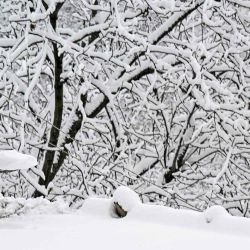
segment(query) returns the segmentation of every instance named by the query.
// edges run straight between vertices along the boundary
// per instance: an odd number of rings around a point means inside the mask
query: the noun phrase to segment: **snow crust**
[[[28,169],[33,167],[37,165],[38,164],[36,158],[33,157],[33,156],[20,153],[15,150],[1,150],[0,153],[0,170],[9,171],[25,169]]]
[[[129,188],[125,186],[121,186],[117,188],[113,195],[113,202],[117,202],[124,210],[128,212],[130,211],[141,203],[140,197],[138,196],[139,195]]]

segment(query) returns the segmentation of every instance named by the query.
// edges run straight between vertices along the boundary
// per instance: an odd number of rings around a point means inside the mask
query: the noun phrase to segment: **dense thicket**
[[[187,207],[201,210],[212,204],[223,204],[231,213],[249,216],[248,210],[250,185],[249,89],[250,85],[250,2],[242,0],[94,0],[9,0],[0,3],[1,16],[0,45],[0,142],[2,148],[14,148],[37,157],[40,166],[28,173],[22,172],[22,178],[16,173],[2,175],[2,192],[7,194],[16,193],[28,196],[44,196],[67,195],[73,202],[92,193],[110,195],[119,184],[127,185],[143,195],[143,199],[162,202],[175,207]],[[24,185],[26,180],[36,191]]]

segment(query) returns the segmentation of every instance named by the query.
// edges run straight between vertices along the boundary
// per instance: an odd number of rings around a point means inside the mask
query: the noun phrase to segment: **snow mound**
[[[11,171],[24,169],[28,169],[33,167],[37,165],[38,164],[36,158],[35,158],[32,156],[20,153],[15,150],[2,150],[4,151],[0,151],[0,170],[7,171]]]
[[[143,228],[148,226],[159,225],[173,229],[176,228],[182,228],[186,230],[192,230],[196,232],[200,232],[229,234],[235,236],[245,237],[249,238],[250,218],[237,217],[229,215],[223,207],[217,206],[212,207],[203,212],[194,211],[186,209],[176,209],[159,205],[151,204],[140,204],[133,208],[122,220],[117,220],[117,216],[113,216],[110,209],[112,213],[114,199],[92,198],[88,198],[83,204],[83,205],[79,212],[82,216],[90,216],[98,220],[105,219],[105,221],[113,221],[115,218],[115,226],[125,223],[137,223],[141,224]],[[118,196],[117,201],[121,202],[120,197],[124,198],[122,189],[119,188],[114,196]],[[211,223],[208,223],[204,218],[211,218]],[[208,249],[219,249],[217,248],[205,248]],[[126,195],[127,191],[125,191]]]
[[[123,186],[121,186],[117,188],[113,195],[113,203],[118,203],[124,210],[128,212],[132,210],[132,209],[140,204],[141,204],[141,202],[140,198],[137,193],[130,189],[130,188]]]
[[[46,214],[57,214],[66,213],[70,211],[69,207],[68,206],[63,200],[59,200],[52,202],[48,200],[43,198],[29,199],[19,198],[7,197],[3,197],[1,198],[0,199],[0,218],[3,218],[8,217],[12,215],[18,215],[27,214],[31,215]]]
[[[230,216],[230,215],[224,207],[217,205],[213,206],[212,206],[208,208],[208,209],[204,211],[204,216],[207,223],[212,223],[210,222],[215,221],[222,218]]]
[[[7,218],[0,220],[0,229],[1,249],[12,250],[56,250],[83,249],[100,250],[104,249],[113,250],[199,250],[224,250],[246,249],[250,244],[249,230],[250,226],[250,219],[235,217],[231,216],[225,218],[217,223],[206,223],[202,213],[192,211],[172,209],[166,207],[154,205],[139,205],[128,214],[124,219],[120,220],[108,216],[108,212],[112,199],[90,198],[83,203],[83,207],[76,212],[60,215],[37,215]]]
[[[112,208],[112,204],[111,199],[100,198],[94,197],[89,197],[84,201],[83,206],[79,209],[78,213],[81,214],[91,214],[95,216],[96,217],[103,217],[110,218],[110,216],[113,217]]]

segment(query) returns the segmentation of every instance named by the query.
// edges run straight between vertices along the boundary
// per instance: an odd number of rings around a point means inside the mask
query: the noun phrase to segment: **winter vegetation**
[[[46,204],[50,207],[49,201],[64,201],[70,209],[79,208],[89,196],[112,197],[113,208],[117,216],[128,218],[139,205],[142,216],[148,207],[140,202],[160,204],[171,208],[154,206],[164,215],[173,208],[189,209],[185,218],[189,218],[189,213],[193,213],[195,218],[202,215],[206,224],[225,216],[225,224],[235,221],[248,225],[247,219],[231,218],[229,214],[250,218],[250,20],[250,2],[245,0],[5,0],[0,2],[0,194],[0,210],[0,217],[16,214],[24,214],[31,209],[29,204]],[[175,218],[185,212],[181,210],[179,215],[174,212],[169,212]],[[105,208],[105,200],[100,199],[100,206]],[[156,246],[148,249],[164,249]],[[95,201],[90,202],[94,208]],[[146,220],[151,216],[145,215]]]

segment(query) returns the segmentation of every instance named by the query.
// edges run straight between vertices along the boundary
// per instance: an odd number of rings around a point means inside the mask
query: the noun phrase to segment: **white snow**
[[[212,206],[207,209],[204,213],[205,218],[208,223],[212,223],[210,222],[218,220],[225,218],[223,217],[227,217],[231,215],[226,211],[226,209],[221,206],[215,205],[217,206]]]
[[[33,167],[37,165],[38,164],[36,158],[35,158],[32,156],[20,153],[15,150],[1,150],[0,153],[0,170],[8,171],[19,170],[28,169]]]
[[[63,200],[59,199],[54,202],[50,202],[49,200],[42,198],[32,199],[32,198],[25,200],[27,199],[22,198],[4,197],[0,197],[0,222],[2,217],[3,218],[13,215],[19,215],[26,214],[30,215],[49,214],[57,214],[66,213],[70,211],[69,207],[68,206]]]
[[[117,188],[113,195],[113,202],[117,202],[124,210],[128,212],[132,210],[134,207],[138,206],[141,202],[139,196],[137,196],[139,195],[129,188],[125,186],[121,186]]]
[[[228,250],[245,249],[247,245],[250,245],[250,237],[249,235],[250,223],[249,219],[230,216],[223,217],[219,220],[208,223],[204,220],[204,213],[200,213],[186,210],[177,210],[155,205],[146,205],[140,204],[132,209],[127,216],[121,219],[113,218],[110,214],[113,200],[107,199],[90,198],[86,200],[83,206],[80,210],[64,214],[54,214],[53,210],[49,213],[37,208],[40,212],[36,214],[28,212],[24,215],[0,220],[0,233],[1,249],[12,250],[53,250],[86,249],[97,250],[101,249],[118,250],[201,250],[220,250],[224,249]],[[48,210],[51,207],[47,205]]]

